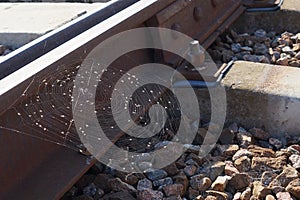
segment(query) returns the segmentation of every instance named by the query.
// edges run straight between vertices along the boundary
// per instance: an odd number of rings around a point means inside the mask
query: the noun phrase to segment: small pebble
[[[275,147],[276,149],[280,149],[282,147],[282,143],[279,139],[273,138],[269,138],[269,143]]]

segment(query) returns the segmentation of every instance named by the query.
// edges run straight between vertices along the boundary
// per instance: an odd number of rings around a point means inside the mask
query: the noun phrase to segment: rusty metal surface
[[[181,32],[195,39],[199,40],[200,43],[205,45],[207,48],[213,41],[221,32],[226,27],[236,19],[240,16],[244,9],[241,4],[241,0],[230,0],[226,1],[216,0],[178,0],[165,9],[158,13],[150,20],[148,22],[149,25],[161,27],[168,28]],[[179,61],[173,57],[170,53],[164,52],[162,56],[160,55],[168,63],[173,63]],[[175,44],[177,44],[181,42],[177,35],[175,34],[169,36],[173,38]]]
[[[81,155],[76,151],[76,147],[74,143],[68,144],[72,140],[79,141],[76,137],[76,131],[73,124],[69,123],[72,118],[71,110],[66,108],[71,104],[69,97],[63,97],[64,91],[69,89],[73,84],[65,86],[63,91],[56,80],[65,81],[69,79],[63,73],[67,71],[74,71],[74,66],[80,64],[85,56],[98,44],[110,36],[128,29],[143,26],[144,22],[173,1],[169,0],[162,2],[154,0],[150,1],[146,1],[140,1],[130,7],[125,11],[110,18],[104,24],[100,23],[87,32],[60,46],[8,76],[0,81],[0,101],[1,99],[0,114],[1,147],[0,156],[1,160],[0,167],[0,183],[2,186],[0,190],[0,199],[52,199],[59,198],[70,186],[76,182],[79,178],[90,166],[93,162],[86,164],[87,157]],[[61,141],[54,133],[59,134],[59,130],[66,130],[66,125],[71,132],[67,136],[68,140]],[[44,102],[43,108],[47,110],[42,110],[44,117],[39,116],[32,119],[30,116],[39,112],[41,104],[38,102]],[[145,59],[150,57],[146,51],[140,58],[146,62]],[[119,137],[119,132],[112,136],[115,140]],[[57,108],[51,108],[52,102]],[[64,117],[58,121],[59,116]],[[26,105],[32,106],[28,109]],[[47,127],[40,126],[47,124]],[[123,23],[117,23],[118,20]],[[49,137],[53,134],[52,138]]]
[[[280,1],[281,0],[243,0],[243,5],[247,7],[248,8],[264,8],[275,7],[279,5]]]

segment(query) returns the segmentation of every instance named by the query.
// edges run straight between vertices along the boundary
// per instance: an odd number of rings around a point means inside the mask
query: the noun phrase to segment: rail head
[[[83,156],[74,151],[52,143],[52,145],[44,141],[38,141],[34,138],[20,136],[19,132],[34,134],[35,132],[40,131],[45,135],[42,129],[35,130],[29,118],[29,123],[22,123],[23,117],[26,112],[24,102],[29,102],[43,91],[44,84],[43,80],[46,78],[56,79],[55,72],[61,72],[62,69],[75,68],[78,66],[93,48],[106,39],[117,33],[133,28],[144,26],[144,22],[150,18],[156,13],[174,1],[175,0],[166,0],[162,1],[156,0],[141,0],[105,20],[59,46],[40,57],[27,64],[13,73],[0,80],[0,97],[1,101],[0,112],[0,128],[3,135],[2,140],[3,148],[7,150],[0,155],[3,159],[5,164],[0,173],[1,180],[8,180],[6,184],[10,191],[3,192],[14,197],[8,199],[19,199],[19,196],[25,195],[29,192],[38,196],[42,199],[49,199],[49,194],[56,194],[61,195],[67,190],[66,185],[70,186],[91,166],[86,164]],[[61,162],[66,164],[63,170],[68,170],[64,177],[61,177],[62,171],[58,170],[47,171],[47,166],[40,164],[49,162],[53,164]],[[24,146],[24,153],[11,159],[11,155],[7,152],[14,151],[17,146]],[[44,91],[45,101],[49,98],[54,99],[57,97],[59,102],[63,97],[58,93],[52,97],[47,96],[47,91]],[[64,156],[68,157],[67,154],[74,155],[74,163],[68,163],[64,162]],[[58,160],[50,159],[51,152],[62,154],[62,159]],[[50,127],[58,128],[63,123],[59,124],[49,116],[50,123]],[[19,176],[11,177],[6,172],[14,169],[20,172]],[[44,175],[52,178],[45,181],[45,177],[36,181],[35,177],[39,176],[39,172],[44,173]],[[17,170],[23,161],[29,167],[25,170]],[[22,183],[32,183],[23,188],[20,179],[23,178]],[[73,164],[76,163],[76,169],[71,172],[70,168],[74,169]],[[33,191],[29,190],[23,191],[27,188],[32,186]],[[32,145],[32,140],[41,145]],[[37,155],[32,155],[32,152],[37,152]],[[24,190],[17,190],[21,187]],[[22,110],[19,114],[18,110]],[[72,117],[71,114],[67,118]],[[51,132],[58,131],[56,129]],[[60,184],[56,184],[59,180]],[[1,195],[4,193],[0,191]],[[33,160],[29,162],[26,161]]]
[[[88,53],[99,43],[109,37],[120,32],[137,27],[156,13],[174,1],[175,0],[167,0],[163,1],[155,0],[141,0],[121,11],[89,29],[42,56],[34,60],[20,69],[0,80],[0,98],[2,103],[0,109],[0,115],[9,108],[18,101],[19,97],[24,96],[25,94],[38,89],[39,82],[59,66],[66,66],[73,63],[73,65],[75,60],[79,64]]]

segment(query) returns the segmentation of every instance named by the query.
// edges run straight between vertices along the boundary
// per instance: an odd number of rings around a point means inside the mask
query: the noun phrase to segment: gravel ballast
[[[131,199],[149,200],[153,199],[178,200],[182,199],[217,200],[225,200],[229,199],[240,200],[279,199],[277,200],[300,199],[300,180],[298,171],[300,168],[300,147],[299,145],[300,137],[292,136],[287,134],[281,138],[274,138],[271,133],[255,127],[248,131],[234,123],[222,132],[223,136],[231,132],[234,136],[229,144],[224,144],[219,140],[217,144],[210,144],[215,147],[208,155],[203,158],[199,157],[197,152],[188,150],[175,162],[163,169],[153,171],[145,173],[130,173],[120,172],[98,163],[91,168],[65,195],[63,199],[89,200],[112,199],[116,200]],[[193,150],[200,149],[201,141],[205,135],[203,135],[204,128],[200,128],[198,132],[199,136],[193,143],[189,145]],[[164,145],[158,145],[160,149]]]
[[[288,66],[295,67],[300,67],[300,33],[294,33],[286,32],[282,33],[272,32],[267,32],[263,29],[259,29],[252,33],[238,33],[232,30],[218,38],[212,46],[208,50],[209,53],[215,61],[215,62],[219,64],[224,62],[226,63],[233,59],[272,64]]]

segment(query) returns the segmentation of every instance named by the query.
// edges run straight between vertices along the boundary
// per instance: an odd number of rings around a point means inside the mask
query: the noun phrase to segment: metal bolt
[[[171,29],[176,31],[181,32],[181,25],[178,23],[174,23],[171,27]],[[174,32],[172,32],[172,36],[175,40],[176,39],[179,37],[178,33]]]
[[[203,17],[203,13],[201,8],[200,7],[196,7],[195,6],[193,15],[195,20],[198,21]]]
[[[204,53],[200,48],[200,46],[199,41],[195,40],[190,42],[190,49],[188,53],[188,57],[189,57],[188,59],[191,63],[193,65],[196,67],[200,67],[204,62],[205,58],[205,54]]]

